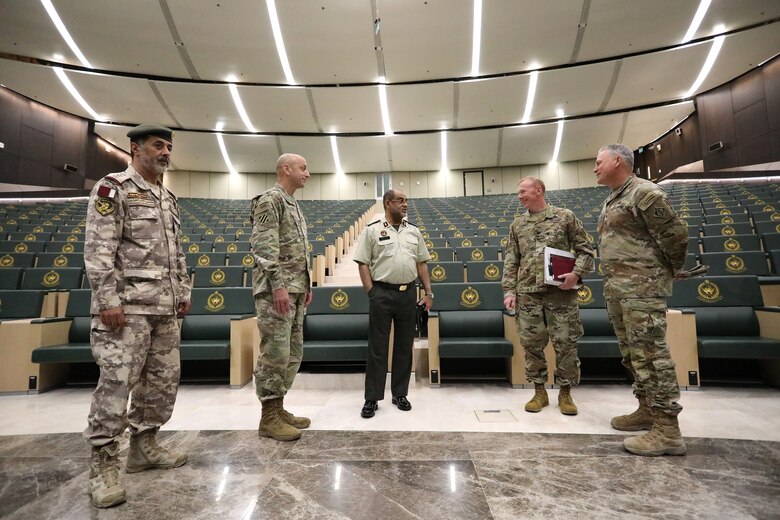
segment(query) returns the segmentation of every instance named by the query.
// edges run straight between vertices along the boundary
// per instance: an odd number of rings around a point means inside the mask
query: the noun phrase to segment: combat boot
[[[172,452],[158,445],[155,438],[155,434],[154,430],[148,430],[139,434],[131,436],[130,445],[126,467],[126,473],[135,473],[150,469],[169,469],[179,467],[183,465],[187,462],[187,455],[183,453]]]
[[[570,391],[571,391],[571,386],[567,385],[565,386],[561,386],[560,391],[558,397],[558,402],[561,413],[565,415],[578,415],[578,410],[572,399]]]
[[[88,494],[94,506],[100,508],[113,507],[126,501],[125,489],[119,484],[119,461],[118,457],[119,447],[117,442],[113,442],[105,446],[99,447],[92,447],[88,487]]]
[[[279,407],[279,416],[281,420],[287,424],[299,429],[304,429],[309,427],[311,423],[310,419],[306,417],[298,417],[289,412],[284,409],[283,399],[281,397]]]
[[[631,431],[650,430],[653,425],[653,413],[645,396],[638,396],[639,408],[630,414],[618,416],[611,418],[611,424],[612,428],[623,431]]]
[[[648,432],[643,434],[625,439],[623,443],[625,449],[631,453],[638,455],[648,456],[675,455],[684,455],[686,451],[686,446],[679,429],[677,416],[655,411],[652,429]]]
[[[258,430],[259,436],[264,437],[270,437],[279,441],[292,441],[300,438],[302,433],[299,429],[283,421],[279,412],[282,405],[282,400],[279,398],[268,400],[262,402],[262,415]]]
[[[535,413],[541,411],[543,407],[549,406],[549,401],[547,393],[544,384],[535,384],[535,393],[533,397],[525,406],[525,411]]]

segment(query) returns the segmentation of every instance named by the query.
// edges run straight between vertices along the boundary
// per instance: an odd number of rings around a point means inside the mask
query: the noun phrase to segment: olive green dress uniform
[[[251,247],[255,262],[252,275],[252,283],[260,335],[260,353],[254,373],[257,397],[261,402],[284,397],[292,385],[301,363],[303,354],[303,323],[306,294],[311,291],[311,287],[306,220],[296,200],[277,183],[274,187],[253,199]],[[291,305],[290,311],[285,315],[279,315],[274,308],[273,291],[285,287],[289,294]]]
[[[667,201],[665,193],[655,184],[632,175],[622,185],[611,191],[604,204],[599,220],[600,256],[604,274],[604,291],[609,317],[619,341],[622,362],[635,378],[634,392],[637,397],[646,396],[651,407],[676,416],[682,408],[677,402],[680,396],[674,364],[665,340],[666,326],[666,298],[671,295],[673,278],[683,269],[686,259],[688,234],[686,223],[680,219]]]
[[[412,355],[416,318],[416,294],[414,282],[417,277],[417,264],[431,259],[421,233],[417,227],[403,219],[397,230],[382,216],[380,220],[369,224],[360,236],[354,256],[354,261],[368,266],[373,284],[369,294],[369,348],[366,371],[365,390],[365,400],[382,401],[384,395],[388,361],[388,350],[391,322],[395,325],[392,363],[391,390],[393,397],[407,396],[412,366]]]
[[[549,338],[554,348],[556,356],[555,382],[562,386],[576,386],[580,377],[580,363],[577,353],[577,342],[582,333],[576,290],[561,290],[557,287],[544,283],[544,247],[550,247],[573,252],[576,256],[574,272],[580,276],[594,269],[594,253],[583,227],[570,210],[547,205],[545,209],[537,213],[526,212],[515,219],[510,228],[502,281],[504,296],[516,296],[516,323],[521,343],[526,353],[526,377],[528,381],[538,385],[545,384],[547,379],[547,366],[544,351]]]
[[[161,184],[151,185],[131,166],[123,172],[110,174],[97,183],[91,193],[87,213],[84,255],[87,276],[92,289],[91,310],[91,342],[93,355],[101,370],[84,435],[93,446],[104,446],[116,440],[129,424],[132,435],[151,430],[155,431],[170,419],[176,397],[180,374],[179,331],[176,314],[178,304],[190,300],[191,288],[179,237],[180,223],[176,197]],[[127,324],[121,329],[112,330],[102,323],[99,315],[101,311],[122,306]],[[132,397],[129,413],[126,406],[131,393]]]

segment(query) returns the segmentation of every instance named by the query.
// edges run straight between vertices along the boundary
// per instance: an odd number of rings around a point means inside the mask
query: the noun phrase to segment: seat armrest
[[[778,315],[780,312],[780,307],[762,307],[755,309],[756,318],[758,318],[760,330],[760,336],[765,338],[780,339],[780,320]]]

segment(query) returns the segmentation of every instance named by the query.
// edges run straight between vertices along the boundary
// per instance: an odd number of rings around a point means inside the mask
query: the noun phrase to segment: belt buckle
[[[407,286],[405,283],[404,285],[400,285],[398,289],[401,293],[402,292],[407,290]]]

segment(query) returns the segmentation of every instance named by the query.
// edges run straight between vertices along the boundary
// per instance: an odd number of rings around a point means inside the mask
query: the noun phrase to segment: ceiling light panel
[[[205,0],[167,0],[180,37],[185,43],[193,63],[202,78],[220,81],[234,73],[238,82],[264,82],[282,84],[287,83],[278,58],[265,2],[216,2]],[[167,45],[171,46],[170,35],[166,25],[165,33],[169,35]]]
[[[671,128],[673,121],[680,121],[694,112],[694,102],[687,101],[673,105],[651,109],[632,111],[628,116],[623,142],[635,149],[648,143]]]
[[[471,37],[473,26],[473,0],[428,0],[427,3],[403,1],[382,2],[381,7],[382,24],[381,29],[384,57],[388,82],[454,77],[467,77],[471,70]]]
[[[388,141],[393,145],[398,136],[379,136],[375,137],[338,137],[338,145],[342,167],[347,173],[366,172],[379,172],[392,170],[388,158]]]
[[[484,75],[513,71],[530,70],[535,62],[540,66],[545,66],[568,63],[571,55],[581,11],[580,1],[575,8],[569,0],[546,0],[542,2],[522,2],[515,0],[488,0],[483,3],[482,34],[480,73]]]
[[[457,170],[471,168],[482,168],[496,166],[499,137],[499,130],[484,130],[480,131],[448,132],[448,165],[450,170]]]
[[[693,39],[697,32],[711,4],[711,0],[701,0],[687,30],[680,43],[685,43]]]
[[[150,8],[140,8],[133,2],[112,2],[109,17],[106,6],[94,1],[65,2],[54,0],[54,4],[65,25],[93,66],[98,69],[111,69],[155,75],[160,75],[189,78],[188,74],[173,43],[170,32],[157,2],[150,4]],[[68,63],[81,64],[68,59]],[[65,56],[72,55],[68,51]]]
[[[81,65],[88,68],[93,68],[93,67],[81,50],[71,35],[58,13],[51,0],[40,0],[49,17],[63,39],[73,53],[78,59]]]
[[[374,81],[377,74],[377,61],[374,43],[371,2],[348,0],[330,0],[326,2],[313,2],[309,0],[276,0],[276,8],[284,36],[287,54],[293,66],[295,80],[300,84],[330,84],[352,82],[357,83]],[[382,3],[382,15],[386,3]],[[327,42],[326,46],[316,42]]]
[[[394,131],[401,131],[442,128],[450,128],[454,126],[454,87],[451,82],[422,85],[402,85],[394,86],[390,85],[386,86],[389,105],[392,109],[391,117]]]
[[[622,114],[617,114],[585,119],[565,120],[564,135],[558,157],[558,162],[588,159],[596,156],[601,146],[617,142],[622,125],[623,118]]]
[[[480,52],[482,33],[482,0],[473,0],[473,16],[472,47],[472,58],[471,77],[479,76]]]
[[[530,122],[555,118],[557,108],[564,104],[566,114],[570,116],[595,112],[602,103],[611,81],[614,68],[614,62],[543,72],[539,72],[536,97]],[[587,88],[582,87],[587,84]]]
[[[395,135],[391,137],[392,141],[392,148],[395,152],[393,156],[393,171],[438,171],[441,163],[440,132],[426,134],[416,135]]]
[[[228,85],[235,107],[237,111],[243,122],[246,128],[249,132],[256,133],[257,129],[253,126],[251,121],[246,111],[242,101],[240,95],[238,88],[235,84],[232,83]]]
[[[519,122],[522,116],[529,80],[528,75],[511,77],[477,81],[466,81],[459,84],[459,99],[457,123],[457,128],[467,128],[500,123],[511,124]]]
[[[501,166],[506,166],[528,164],[543,164],[549,162],[555,140],[556,130],[556,122],[540,125],[528,125],[503,129],[503,134]]]
[[[229,150],[231,160],[237,171],[244,173],[252,173],[273,172],[275,168],[275,163],[279,156],[276,144],[276,139],[272,136],[250,135],[224,135],[224,139]],[[176,138],[179,139],[179,133],[177,132]]]
[[[306,158],[308,171],[314,174],[330,174],[335,173],[336,167],[333,161],[332,150],[328,136],[309,137],[287,136],[281,136],[280,139],[281,146],[284,153],[293,153],[298,154]],[[342,160],[346,160],[346,153],[341,151]]]
[[[324,132],[329,133],[364,132],[384,132],[384,128],[379,100],[378,86],[368,86],[364,87],[349,87],[315,88],[311,89],[320,125]],[[391,104],[390,109],[391,124],[393,107]]]
[[[284,42],[284,36],[278,16],[275,0],[266,0],[266,5],[277,52],[280,63],[285,76],[285,82],[290,85],[294,85],[296,83],[294,78]],[[295,31],[290,30],[291,34]]]

